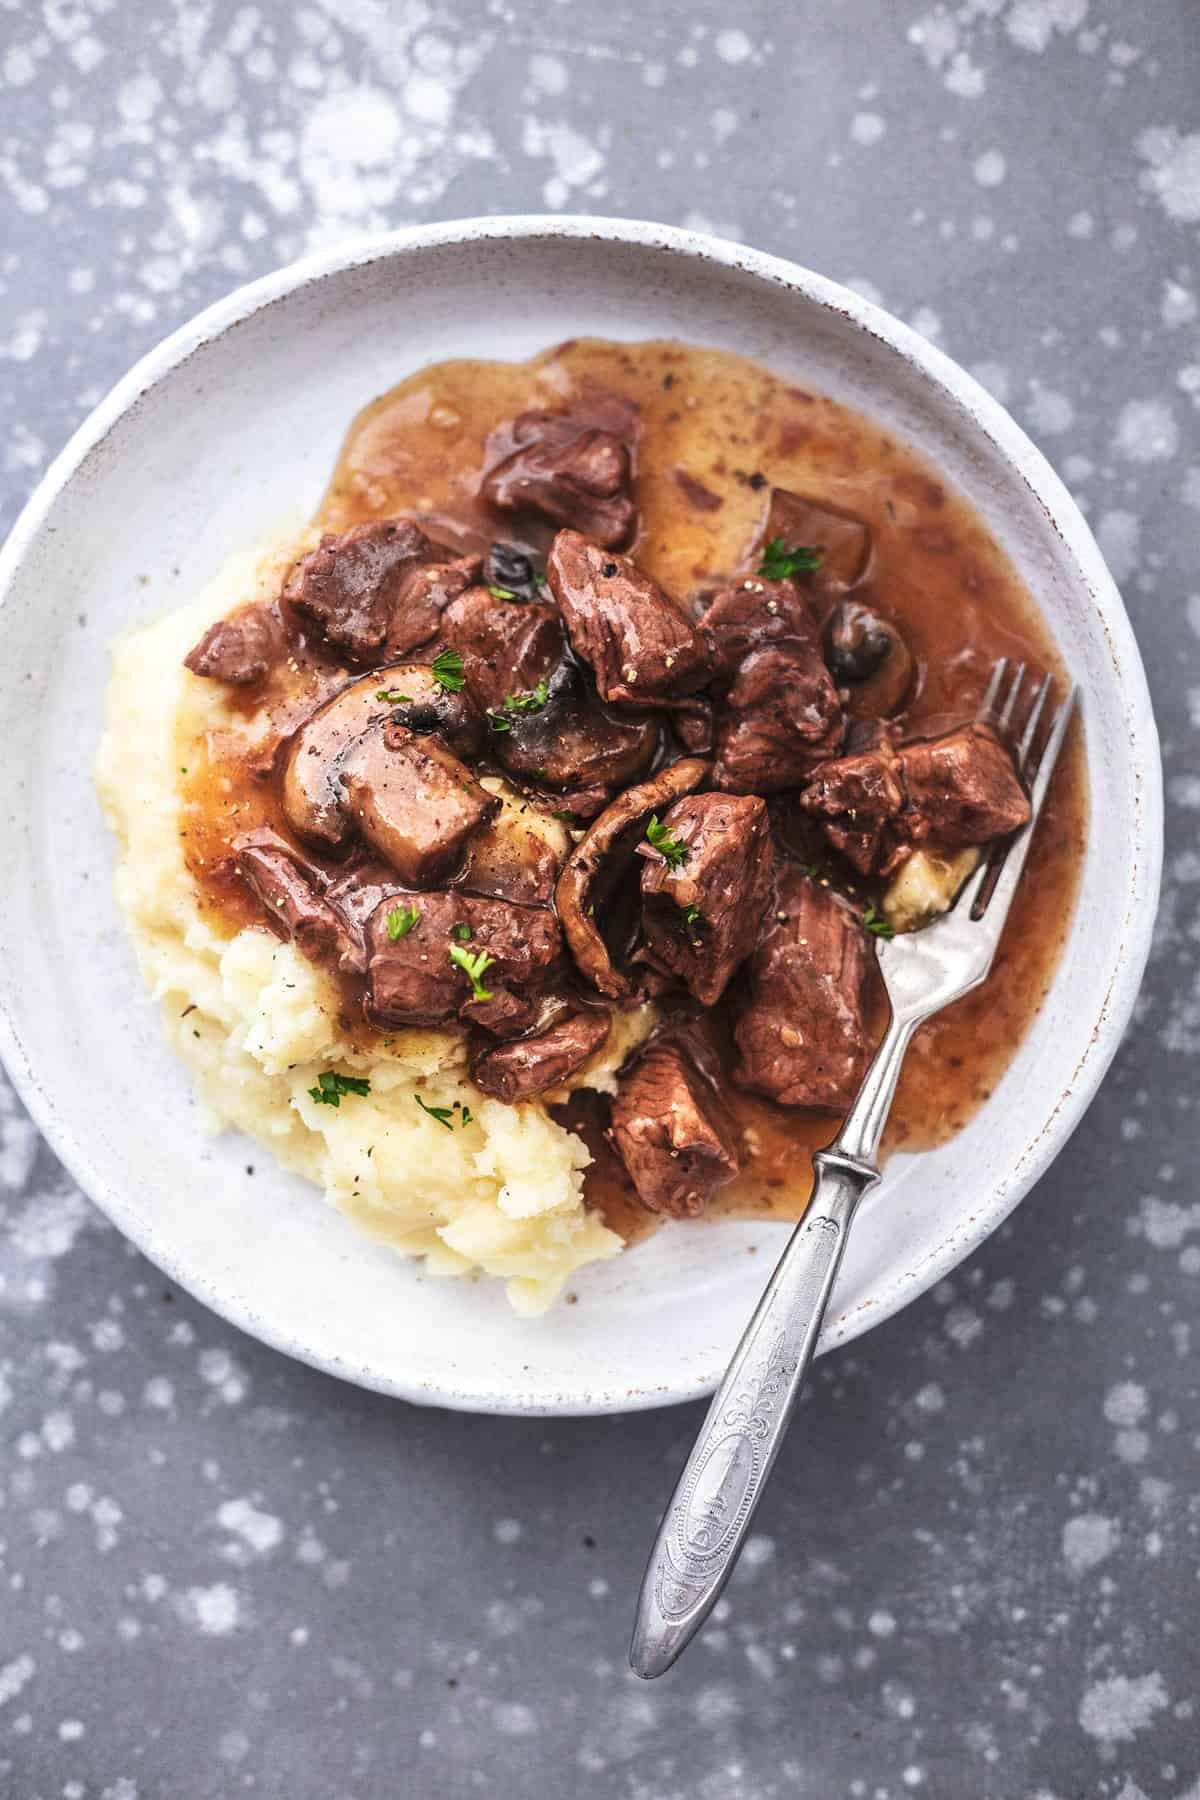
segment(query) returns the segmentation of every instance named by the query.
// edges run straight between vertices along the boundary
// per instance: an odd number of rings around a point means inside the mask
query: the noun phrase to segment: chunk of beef
[[[667,766],[646,782],[627,788],[594,822],[583,839],[570,854],[556,888],[555,898],[560,924],[581,975],[609,999],[628,999],[634,992],[632,980],[615,966],[597,921],[597,912],[632,864],[636,845],[653,813],[661,814],[685,795],[697,789],[710,771],[707,762],[688,758]]]
[[[773,855],[766,802],[755,796],[702,793],[684,797],[667,810],[661,822],[686,853],[676,868],[646,843],[637,848],[647,859],[642,873],[643,921],[650,961],[679,977],[703,1005],[715,1005],[739,965],[754,949],[771,896]]]
[[[935,739],[905,745],[899,752],[909,809],[902,823],[912,841],[931,840],[947,848],[982,843],[1017,830],[1030,820],[1030,805],[1017,777],[1010,754],[990,726],[975,723]]]
[[[801,784],[817,764],[836,752],[842,740],[843,722],[837,695],[821,657],[801,645],[786,641],[753,651],[743,661],[718,715],[714,785],[732,792],[769,793]]]
[[[482,718],[465,692],[449,693],[434,680],[427,664],[398,664],[385,667],[372,676],[350,684],[314,711],[291,738],[284,766],[282,797],[285,818],[301,838],[323,848],[343,849],[353,834],[353,822],[345,810],[345,795],[339,781],[342,768],[353,747],[368,733],[379,732],[393,715],[419,736],[433,733],[459,756],[473,756],[479,752],[485,731]]]
[[[818,769],[799,797],[801,808],[821,820],[829,840],[861,873],[892,872],[915,845],[929,843],[948,850],[986,842],[1020,828],[1029,819],[1029,805],[1007,750],[990,727],[975,723],[934,739],[912,742],[895,749],[886,739],[870,750],[831,760]]]
[[[369,1017],[382,1026],[438,1024],[456,1016],[483,1022],[478,1015],[488,1002],[476,1001],[470,978],[449,955],[454,947],[476,955],[483,951],[493,960],[483,969],[482,986],[493,1000],[502,995],[506,1001],[495,1013],[511,1014],[508,998],[542,982],[561,954],[561,937],[553,917],[548,911],[452,892],[409,891],[388,897],[372,914],[367,927]],[[402,936],[392,937],[388,922],[397,907],[415,908],[419,918]],[[529,1008],[520,1015],[525,1022],[536,1015]]]
[[[599,1051],[610,1034],[611,1018],[609,1012],[591,1008],[572,1012],[542,1032],[495,1046],[477,1049],[470,1062],[470,1077],[483,1091],[511,1105],[561,1085]]]
[[[892,744],[885,740],[872,748],[827,761],[818,768],[799,797],[801,808],[822,820],[828,841],[863,875],[872,873],[888,856],[884,830],[898,817],[904,805],[905,797],[900,761]]]
[[[703,615],[699,626],[713,644],[712,670],[715,677],[733,677],[745,658],[755,649],[786,639],[804,647],[815,649],[818,641],[817,626],[810,600],[795,583],[749,576],[720,590]]]
[[[716,1189],[736,1176],[740,1165],[737,1125],[722,1102],[678,1045],[662,1044],[651,1047],[629,1075],[622,1079],[612,1110],[612,1138],[644,1207],[675,1217],[696,1217],[702,1212]]]
[[[339,535],[328,535],[291,570],[283,591],[285,600],[320,627],[329,643],[359,661],[404,654],[436,635],[442,610],[479,573],[480,558],[449,560],[445,549],[431,541],[411,520],[395,519],[362,523]],[[441,565],[441,574],[431,575],[425,565]]]
[[[837,598],[863,581],[868,573],[871,555],[871,532],[866,522],[830,504],[780,488],[773,488],[765,521],[761,529],[756,564],[766,546],[779,540],[784,549],[819,548],[822,552],[821,564],[806,578],[815,594]]]
[[[500,810],[500,798],[488,793],[462,763],[434,737],[419,737],[404,727],[391,723],[360,738],[344,759],[339,777],[346,796],[346,809],[362,836],[396,869],[402,881],[412,887],[434,887],[452,875],[462,861],[469,838]]]
[[[521,604],[496,598],[485,587],[475,586],[466,591],[447,608],[442,624],[443,641],[461,656],[467,689],[479,710],[501,709],[507,697],[530,692],[561,663],[565,649],[561,620],[553,607],[539,603]]]
[[[196,675],[236,685],[250,685],[263,679],[272,665],[283,654],[284,636],[281,623],[273,605],[255,604],[238,609],[228,617],[217,621],[209,628],[184,660],[184,666]]]
[[[868,938],[851,913],[825,888],[791,868],[780,880],[775,916],[748,966],[748,996],[736,1019],[735,1038],[738,1054],[734,1082],[785,1105],[839,1109],[849,1106],[865,1071],[868,1053],[865,988],[868,959]]]
[[[706,685],[711,675],[711,646],[678,605],[628,558],[602,548],[575,530],[557,533],[547,563],[548,577],[576,653],[592,666],[601,698],[613,704],[639,710],[669,707]]]
[[[489,471],[483,482],[483,496],[499,509],[512,512],[531,510],[559,525],[574,527],[611,549],[626,542],[632,532],[636,512],[630,493],[632,473],[628,444],[612,431],[590,428],[569,413],[529,412],[514,420],[513,433],[517,448]]]
[[[344,973],[361,973],[366,966],[364,949],[358,932],[320,892],[321,877],[318,871],[269,828],[264,827],[248,833],[234,843],[235,863],[238,873],[263,906],[268,922],[279,937],[295,941],[306,957]]]

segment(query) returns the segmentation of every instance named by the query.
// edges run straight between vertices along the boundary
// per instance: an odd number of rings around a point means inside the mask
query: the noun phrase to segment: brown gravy
[[[592,385],[615,391],[638,405],[641,421],[636,492],[640,523],[631,554],[672,594],[684,601],[738,564],[761,519],[770,484],[809,493],[867,519],[875,541],[873,589],[898,620],[922,673],[903,722],[907,733],[933,732],[973,714],[995,659],[1008,656],[1063,675],[1054,644],[1014,569],[972,510],[918,455],[863,416],[732,354],[662,342],[628,345],[583,339],[565,344],[524,364],[458,360],[422,370],[363,409],[351,426],[316,522],[326,531],[411,510],[457,520],[468,537],[483,521],[478,494],[488,436],[522,410],[561,405]],[[1081,732],[1073,727],[990,981],[921,1029],[909,1054],[881,1152],[934,1146],[962,1128],[990,1094],[1037,1012],[1052,979],[1072,916],[1086,831],[1087,795]],[[243,887],[223,874],[231,838],[257,823],[279,823],[277,789],[236,730],[188,747],[184,824],[185,852],[206,904],[229,934],[263,916]],[[812,1185],[809,1154],[836,1134],[833,1114],[780,1108],[732,1089],[730,1096],[750,1152],[744,1172],[713,1203],[715,1215],[796,1219],[802,1214]],[[656,1222],[636,1201],[586,1098],[571,1110],[596,1159],[587,1179],[588,1199],[623,1237],[640,1237]],[[315,657],[276,672],[268,697],[274,730],[286,730],[347,679],[344,671]],[[344,1026],[360,1042],[378,1039],[347,1006]]]

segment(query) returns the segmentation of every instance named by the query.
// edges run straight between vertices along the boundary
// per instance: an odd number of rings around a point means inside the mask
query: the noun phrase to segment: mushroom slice
[[[500,778],[484,776],[480,785],[501,802],[499,812],[472,837],[458,886],[467,891],[525,905],[550,905],[556,882],[572,842],[564,824],[536,807]]]
[[[468,839],[500,810],[501,800],[488,792],[436,737],[421,737],[393,722],[360,736],[343,759],[340,774],[347,812],[363,837],[396,869],[402,881],[414,887],[433,887],[449,878],[462,862]]]
[[[481,748],[484,728],[478,713],[466,694],[449,692],[436,681],[428,664],[393,664],[351,684],[316,710],[293,737],[284,767],[282,797],[284,814],[300,838],[325,848],[342,849],[353,835],[339,781],[342,764],[354,745],[367,733],[396,715],[413,734],[436,732],[458,756],[472,756]]]
[[[700,787],[710,772],[710,764],[701,758],[684,758],[658,772],[650,780],[627,789],[599,816],[568,859],[555,891],[559,920],[577,966],[588,981],[610,999],[631,999],[635,989],[629,978],[616,969],[595,919],[595,906],[630,866],[639,840],[649,818]]]

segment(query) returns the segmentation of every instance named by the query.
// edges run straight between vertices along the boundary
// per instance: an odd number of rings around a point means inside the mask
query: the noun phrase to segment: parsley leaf
[[[414,1098],[417,1104],[426,1114],[448,1130],[453,1130],[452,1115],[452,1108],[446,1107],[429,1106],[418,1093]]]
[[[418,922],[420,915],[419,909],[414,906],[407,907],[398,906],[389,911],[386,917],[387,933],[390,941],[395,942],[407,935]]]
[[[463,659],[456,651],[449,649],[441,649],[431,667],[431,675],[435,682],[445,690],[451,692],[461,691],[465,681]]]
[[[370,1080],[365,1078],[346,1076],[331,1070],[324,1070],[318,1075],[317,1085],[307,1091],[315,1103],[329,1105],[338,1109],[342,1096],[350,1094],[364,1096],[370,1093]]]
[[[570,810],[556,810],[551,815],[554,819],[571,827],[577,827],[581,822],[578,814]]]
[[[493,997],[491,992],[482,986],[481,978],[497,959],[484,950],[473,953],[454,943],[449,949],[449,959],[465,973],[472,984],[472,997],[474,1001],[487,1001]]]
[[[382,702],[395,705],[412,703],[412,697],[405,695],[394,689],[382,688],[376,691],[375,698]]]
[[[472,929],[469,924],[464,922],[456,925],[452,928],[451,936],[461,942],[468,942],[472,936]]]
[[[794,578],[799,573],[815,570],[820,566],[824,553],[823,549],[803,546],[788,550],[782,537],[772,538],[765,546],[758,574],[764,579],[776,581]]]
[[[512,731],[512,721],[501,713],[489,708],[486,715],[489,726],[492,731],[499,733],[507,733]]]
[[[461,1108],[462,1114],[461,1122],[464,1127],[470,1123],[472,1119],[472,1114],[469,1106],[464,1103]]]
[[[672,870],[677,868],[688,858],[688,850],[685,844],[671,834],[670,828],[660,822],[657,815],[652,815],[646,830],[645,837],[652,847],[659,852]]]
[[[488,590],[489,594],[498,599],[511,601],[517,598],[513,591],[502,586],[493,585],[489,585]]]
[[[700,908],[694,903],[681,909],[685,923],[690,927],[695,925],[703,917]]]
[[[885,939],[892,939],[895,935],[895,927],[888,921],[876,912],[875,906],[869,906],[860,921],[863,926],[870,934]]]
[[[529,713],[539,710],[547,703],[549,693],[547,680],[541,679],[534,689],[506,696],[500,709],[488,709],[488,720],[492,730],[499,732],[512,731],[511,719],[507,715]]]

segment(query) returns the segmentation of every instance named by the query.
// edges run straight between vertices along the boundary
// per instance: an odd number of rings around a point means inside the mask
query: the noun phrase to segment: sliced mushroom
[[[345,793],[345,808],[361,835],[396,869],[402,881],[416,887],[433,887],[448,879],[461,864],[468,839],[499,811],[501,804],[435,736],[421,737],[394,722],[360,736],[343,759],[339,778]]]
[[[292,739],[284,770],[282,796],[285,818],[301,838],[323,847],[340,850],[352,837],[352,826],[344,811],[344,796],[338,779],[349,750],[370,730],[380,727],[395,714],[414,735],[436,732],[457,756],[477,755],[485,732],[481,717],[466,694],[447,691],[435,680],[427,664],[392,664],[348,686],[315,711]]]
[[[684,758],[660,771],[648,781],[627,789],[599,816],[568,859],[555,893],[559,921],[580,972],[602,993],[613,999],[631,998],[635,988],[628,977],[616,969],[595,917],[596,906],[630,865],[649,816],[662,813],[677,800],[699,788],[710,772],[710,763],[699,758]]]
[[[547,702],[538,709],[504,716],[509,728],[494,734],[493,751],[499,761],[513,774],[551,788],[562,790],[620,786],[643,772],[652,762],[660,735],[656,718],[618,718],[586,694],[582,674],[572,663],[561,663],[550,679]]]
[[[572,842],[564,824],[540,810],[499,777],[482,777],[480,785],[501,802],[499,812],[470,839],[465,866],[457,884],[464,890],[524,905],[549,905],[557,879]]]
[[[845,599],[835,607],[824,625],[822,637],[825,661],[835,682],[844,690],[846,710],[855,718],[887,718],[900,711],[911,694],[915,672],[915,661],[897,627],[888,619],[864,605]]]

